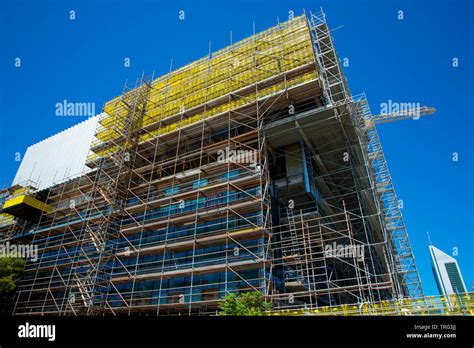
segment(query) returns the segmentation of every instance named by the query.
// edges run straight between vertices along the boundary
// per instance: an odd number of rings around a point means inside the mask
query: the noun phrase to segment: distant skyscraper
[[[433,274],[434,274],[438,289],[441,295],[448,295],[456,293],[462,293],[466,292],[466,287],[459,267],[456,259],[448,255],[432,245],[430,245],[429,248],[431,257]]]

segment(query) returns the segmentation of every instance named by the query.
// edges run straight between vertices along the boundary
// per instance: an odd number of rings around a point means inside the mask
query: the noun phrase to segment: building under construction
[[[134,86],[125,86],[123,94],[104,105],[86,163],[89,169],[81,174],[41,188],[34,184],[14,186],[3,191],[3,219],[0,229],[4,239],[15,243],[38,245],[38,260],[28,260],[17,290],[14,313],[18,315],[135,315],[210,314],[216,312],[221,298],[230,293],[260,291],[273,308],[309,308],[370,303],[403,298],[420,298],[423,293],[404,223],[376,129],[376,123],[411,117],[407,114],[373,116],[364,95],[351,96],[323,12],[300,16],[236,43],[159,78],[142,77]]]

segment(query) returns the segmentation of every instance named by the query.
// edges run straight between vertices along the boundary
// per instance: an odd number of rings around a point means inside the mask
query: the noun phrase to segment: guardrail
[[[370,303],[349,304],[334,306],[324,306],[309,308],[308,307],[294,306],[267,311],[267,315],[274,316],[290,316],[311,315],[334,316],[369,315],[370,316],[406,316],[415,315],[419,316],[430,315],[448,316],[451,315],[474,315],[474,291],[467,293],[455,294],[447,296],[427,296],[415,299],[388,300]]]

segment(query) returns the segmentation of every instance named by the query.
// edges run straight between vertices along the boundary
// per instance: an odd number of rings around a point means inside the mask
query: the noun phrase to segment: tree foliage
[[[0,314],[10,314],[12,310],[13,306],[13,299],[15,294],[16,284],[20,279],[23,271],[24,265],[24,260],[20,258],[0,257]]]
[[[262,293],[258,291],[252,292],[246,292],[238,294],[233,293],[226,296],[221,300],[220,306],[220,315],[231,316],[260,316],[265,315],[265,311],[271,309],[271,304],[264,301]]]

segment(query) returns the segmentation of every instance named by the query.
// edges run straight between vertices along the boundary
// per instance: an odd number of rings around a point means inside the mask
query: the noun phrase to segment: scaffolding
[[[222,297],[233,292],[260,291],[275,309],[300,308],[315,310],[329,306],[358,305],[418,297],[423,293],[395,193],[365,96],[351,97],[324,15],[320,13],[296,17],[156,79],[143,76],[133,87],[125,86],[122,95],[106,103],[87,162],[92,171],[53,186],[41,192],[42,201],[51,208],[42,212],[38,218],[0,225],[0,231],[12,241],[37,244],[40,251],[39,260],[27,262],[15,299],[15,314],[42,315],[109,315],[149,313],[159,315],[215,313]],[[344,253],[336,252],[341,245]]]

